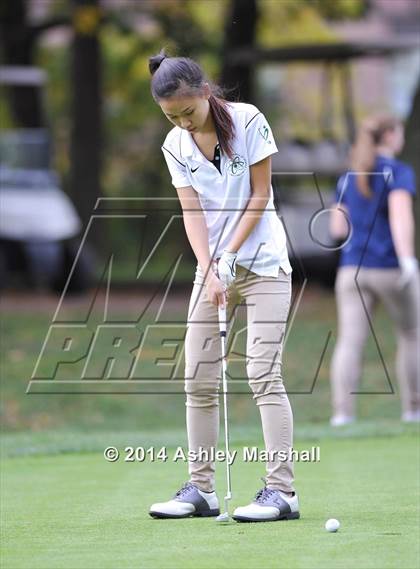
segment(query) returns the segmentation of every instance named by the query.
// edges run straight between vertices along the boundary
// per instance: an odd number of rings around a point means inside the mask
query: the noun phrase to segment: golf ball
[[[325,524],[325,529],[329,532],[335,532],[339,529],[340,525],[340,523],[337,519],[331,518],[333,519],[328,519],[326,523]]]

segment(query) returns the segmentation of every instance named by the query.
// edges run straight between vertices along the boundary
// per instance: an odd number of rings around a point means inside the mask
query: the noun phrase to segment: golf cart
[[[62,191],[57,173],[51,169],[51,142],[49,133],[44,128],[0,130],[0,288],[25,285],[31,288],[48,288],[57,292],[61,292],[69,275],[77,253],[81,223],[76,211],[68,196]],[[35,86],[40,89],[45,83],[45,73],[38,68],[15,67],[0,67],[0,84],[8,86]],[[82,292],[92,284],[92,260],[88,250],[82,250],[69,283],[68,292]]]

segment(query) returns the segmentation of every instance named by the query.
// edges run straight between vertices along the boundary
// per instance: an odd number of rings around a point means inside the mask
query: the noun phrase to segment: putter
[[[221,343],[222,357],[222,381],[223,391],[224,413],[224,428],[225,440],[226,462],[227,492],[224,498],[225,510],[223,513],[216,517],[216,521],[221,522],[230,522],[229,507],[228,503],[232,496],[231,491],[231,485],[230,466],[228,458],[229,454],[229,442],[228,419],[227,394],[227,382],[226,373],[227,369],[226,354],[226,333],[227,325],[226,296],[225,299],[224,309],[219,304],[218,309],[218,314]]]

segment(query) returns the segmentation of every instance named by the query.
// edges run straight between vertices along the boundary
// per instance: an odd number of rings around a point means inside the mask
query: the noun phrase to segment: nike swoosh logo
[[[197,167],[194,169],[191,168],[191,172],[193,173],[197,171],[199,167],[200,166]]]

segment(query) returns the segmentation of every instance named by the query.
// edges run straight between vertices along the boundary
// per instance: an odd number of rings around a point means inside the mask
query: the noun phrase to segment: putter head
[[[226,497],[225,495],[225,512],[216,517],[216,521],[222,523],[226,523],[232,521],[232,520],[229,515],[228,510],[228,502],[231,498],[231,494],[229,491]]]
[[[225,512],[216,517],[216,521],[220,523],[226,523],[231,521],[230,517],[228,513],[229,512]]]

